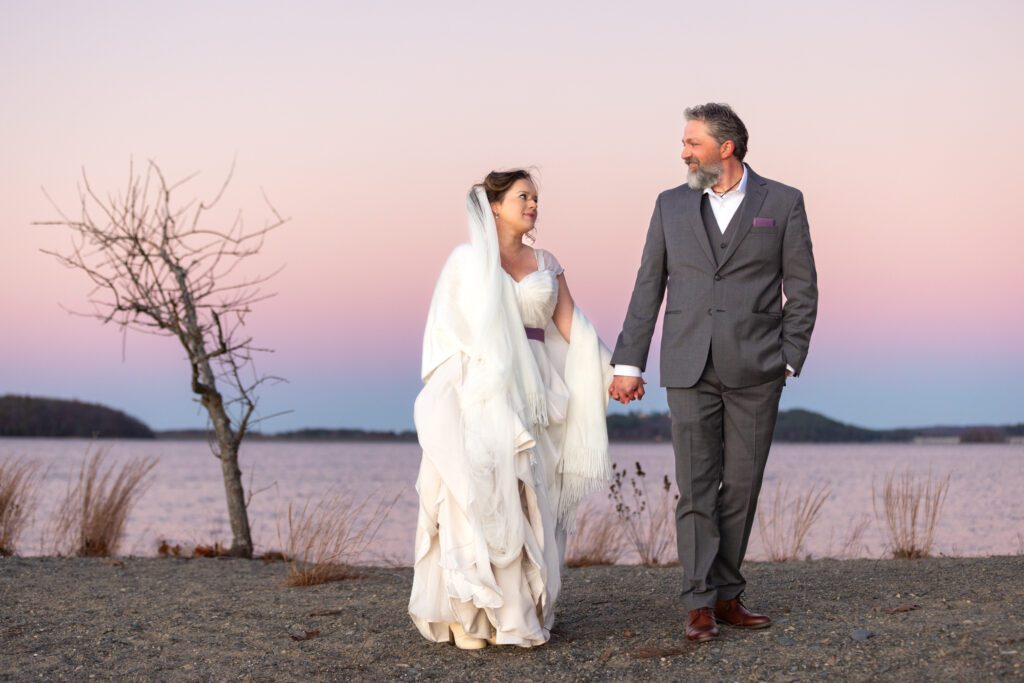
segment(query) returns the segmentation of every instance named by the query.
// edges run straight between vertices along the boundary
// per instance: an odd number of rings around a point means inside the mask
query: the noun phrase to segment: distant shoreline
[[[0,397],[0,437],[83,438],[127,438],[169,440],[207,440],[209,432],[204,429],[186,429],[154,430],[136,418],[103,405],[72,400],[7,395]],[[802,409],[780,410],[773,441],[782,443],[1024,443],[1024,422],[1013,425],[975,425],[885,429],[870,429],[837,421],[819,413]],[[347,428],[305,428],[274,433],[247,432],[246,441],[416,443],[417,437],[413,430],[394,431]],[[614,443],[671,443],[671,422],[667,412],[611,414],[607,419],[609,440]]]

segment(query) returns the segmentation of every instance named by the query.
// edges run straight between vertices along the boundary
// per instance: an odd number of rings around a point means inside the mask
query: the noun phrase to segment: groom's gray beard
[[[696,190],[703,190],[714,186],[720,180],[724,167],[720,164],[708,166],[703,166],[698,160],[698,167],[695,172],[687,168],[687,183],[690,188]]]

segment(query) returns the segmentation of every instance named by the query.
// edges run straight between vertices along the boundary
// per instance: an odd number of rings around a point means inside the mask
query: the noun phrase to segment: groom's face
[[[691,172],[695,172],[702,166],[709,166],[713,167],[721,163],[721,146],[709,133],[705,122],[698,120],[691,120],[686,124],[683,137],[683,149],[680,156]]]
[[[683,147],[681,154],[682,159],[687,166],[687,181],[692,189],[703,189],[713,186],[722,175],[722,146],[709,132],[705,122],[698,120],[691,120],[686,124],[682,141]]]

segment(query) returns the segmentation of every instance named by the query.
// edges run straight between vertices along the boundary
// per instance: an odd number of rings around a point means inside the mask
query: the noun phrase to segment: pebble
[[[865,641],[872,637],[874,637],[874,633],[867,629],[862,628],[858,628],[853,630],[851,634],[851,638],[856,641]]]

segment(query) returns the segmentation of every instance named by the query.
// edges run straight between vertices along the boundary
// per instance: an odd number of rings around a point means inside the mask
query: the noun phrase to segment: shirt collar
[[[748,180],[748,166],[743,162],[743,172],[738,186],[723,197],[719,197],[713,190],[711,187],[705,188],[704,193],[708,195],[712,198],[724,201],[727,198],[733,195],[744,197],[746,191]]]

